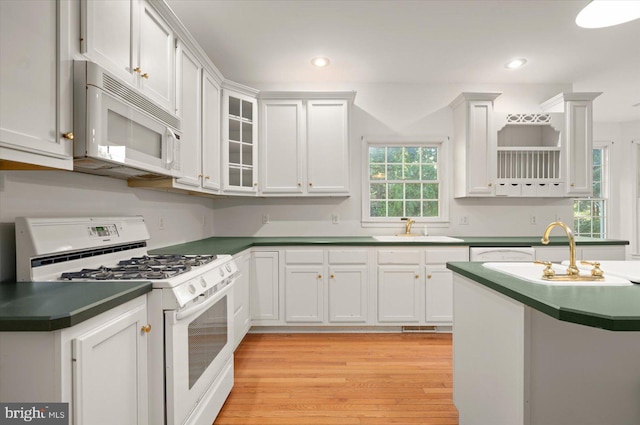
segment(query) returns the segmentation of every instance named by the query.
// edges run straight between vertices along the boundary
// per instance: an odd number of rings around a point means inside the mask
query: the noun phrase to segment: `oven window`
[[[213,305],[192,322],[188,325],[188,335],[189,349],[188,353],[189,361],[189,389],[193,386],[224,347],[228,341],[227,326],[227,297],[226,295]]]

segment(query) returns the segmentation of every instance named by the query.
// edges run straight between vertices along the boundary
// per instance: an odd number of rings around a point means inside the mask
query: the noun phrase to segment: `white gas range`
[[[148,341],[149,393],[149,423],[172,425],[211,425],[233,387],[233,284],[239,273],[235,263],[230,255],[149,255],[147,251],[148,231],[142,216],[129,217],[59,218],[16,218],[17,281],[46,281],[75,280],[80,281],[147,280],[152,282],[153,290],[148,295],[148,320],[153,330],[163,330],[150,333]]]

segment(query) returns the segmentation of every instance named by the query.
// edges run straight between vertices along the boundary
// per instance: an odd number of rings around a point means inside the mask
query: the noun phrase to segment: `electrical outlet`
[[[163,217],[159,217],[158,226],[158,230],[164,230],[164,219]]]
[[[469,225],[469,216],[464,215],[459,217],[459,224],[462,225]]]
[[[535,225],[537,224],[537,219],[535,215],[531,215],[530,218],[530,224]]]
[[[338,224],[339,222],[339,215],[337,214],[332,214],[332,224]]]
[[[268,214],[262,214],[262,223],[264,224],[268,224],[270,222],[270,218]]]

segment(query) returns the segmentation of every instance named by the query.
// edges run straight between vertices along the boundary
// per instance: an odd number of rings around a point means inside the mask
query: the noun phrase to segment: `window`
[[[368,141],[365,148],[366,164],[366,173],[363,197],[363,222],[378,223],[398,222],[401,217],[412,217],[418,222],[439,222],[446,221],[447,213],[447,202],[445,182],[446,178],[444,171],[445,153],[442,142],[373,143]]]
[[[606,229],[608,186],[608,146],[598,146],[593,149],[592,157],[593,177],[593,195],[588,198],[579,198],[574,200],[574,233],[578,236],[582,236],[600,238],[605,238],[607,234]]]

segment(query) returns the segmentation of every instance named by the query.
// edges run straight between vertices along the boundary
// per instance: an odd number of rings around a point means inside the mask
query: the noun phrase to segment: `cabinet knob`
[[[152,325],[148,324],[146,325],[145,325],[141,327],[141,331],[145,333],[149,333],[151,330],[151,326]]]
[[[322,275],[319,274],[317,277],[318,279],[322,279]]]
[[[257,181],[256,183],[255,181],[253,184],[254,187],[257,187],[258,185]]]
[[[148,79],[149,77],[148,73],[145,73],[140,76],[143,78]]]
[[[74,136],[73,132],[67,132],[62,135],[62,137],[68,140],[74,140]]]
[[[133,71],[139,74],[141,73],[141,68],[139,67],[135,67]]]
[[[310,181],[308,185],[311,186],[312,186],[312,183]]]
[[[427,279],[431,279],[432,277],[431,273],[430,275],[429,273],[427,276]]]
[[[492,187],[492,183],[488,183],[488,187]]]
[[[210,178],[210,176],[204,176],[205,180],[209,180]]]
[[[571,187],[575,187],[575,183],[571,183],[570,185]]]
[[[299,182],[297,183],[298,187],[301,187],[301,183]]]
[[[415,276],[415,279],[419,279],[419,275],[417,273]]]
[[[197,176],[198,178],[203,177],[203,174],[198,174]]]
[[[331,279],[334,279],[335,277],[332,273],[330,276]]]

